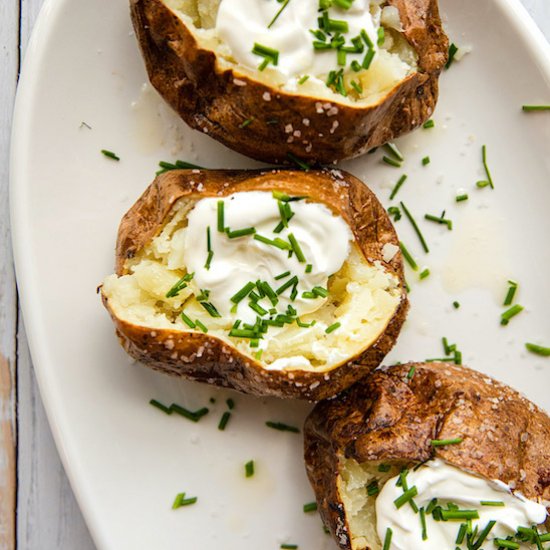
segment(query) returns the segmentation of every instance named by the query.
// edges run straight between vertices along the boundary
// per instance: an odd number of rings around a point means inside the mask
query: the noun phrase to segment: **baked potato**
[[[395,342],[408,309],[401,258],[397,237],[387,214],[372,192],[355,177],[340,171],[222,171],[176,170],[159,175],[124,217],[120,225],[116,250],[116,274],[107,277],[101,288],[102,299],[111,316],[122,345],[131,356],[159,371],[253,394],[317,400],[334,395],[377,367]]]
[[[316,495],[321,516],[342,549],[352,550],[410,549],[445,550],[498,547],[507,548],[544,548],[536,545],[550,540],[550,535],[535,534],[532,525],[539,525],[539,533],[543,533],[550,499],[550,418],[540,409],[509,387],[468,368],[442,363],[418,363],[379,369],[334,399],[318,403],[305,422],[305,457],[307,473]],[[470,508],[469,517],[451,519],[449,509],[462,511]],[[503,528],[503,514],[517,513]],[[479,539],[492,518],[494,522],[483,540]],[[528,521],[518,512],[527,508]]]
[[[242,154],[270,163],[289,163],[297,160],[325,164],[360,155],[418,127],[432,115],[437,100],[439,75],[447,60],[448,40],[443,30],[436,0],[278,0],[130,0],[133,24],[152,84],[185,122]]]

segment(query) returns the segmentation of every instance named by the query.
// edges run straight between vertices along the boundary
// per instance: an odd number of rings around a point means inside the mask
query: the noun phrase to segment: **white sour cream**
[[[283,5],[275,0],[221,0],[216,23],[216,31],[219,38],[228,46],[237,62],[253,70],[258,68],[264,58],[251,53],[255,43],[277,50],[279,54],[278,65],[269,67],[278,71],[287,79],[303,75],[322,76],[340,68],[337,64],[336,50],[315,50],[312,43],[315,39],[309,31],[318,29],[319,0],[290,0],[270,29],[268,26]],[[358,36],[364,28],[376,49],[377,34],[371,13],[369,0],[355,0],[348,10],[333,6],[328,10],[329,18],[347,22],[349,29],[344,35],[347,45],[351,45],[350,39]],[[346,67],[354,60],[361,63],[366,53],[347,53]]]
[[[290,300],[291,288],[287,289],[278,296],[280,302],[275,306],[279,313],[285,313],[289,304],[296,309],[298,315],[314,312],[326,302],[326,298],[319,297],[312,299],[302,297],[302,292],[312,290],[316,285],[327,289],[328,277],[339,271],[350,252],[350,242],[353,238],[350,228],[342,218],[333,214],[326,206],[301,200],[289,202],[294,215],[280,234],[273,231],[282,220],[277,201],[270,192],[253,191],[236,193],[224,198],[206,198],[198,201],[188,215],[188,225],[184,233],[183,259],[188,271],[195,273],[193,281],[198,288],[210,291],[209,300],[224,317],[241,320],[246,323],[254,323],[258,314],[249,307],[249,298],[243,299],[234,311],[231,298],[249,282],[266,281],[275,291],[293,276],[298,276],[298,293],[294,301]],[[306,261],[301,263],[294,253],[289,259],[287,251],[259,241],[250,235],[232,239],[217,229],[217,210],[219,200],[224,202],[224,225],[232,231],[251,227],[255,228],[257,234],[272,240],[279,238],[289,243],[289,234],[293,235],[297,241]],[[207,251],[207,230],[210,226],[211,249],[213,253],[210,269],[206,269]],[[267,310],[274,307],[268,299],[264,298],[257,303]],[[291,272],[289,276],[279,279],[274,278],[286,272]],[[311,272],[306,273],[306,266],[311,263]]]
[[[413,499],[419,508],[427,507],[433,498],[437,498],[440,505],[444,506],[451,501],[462,509],[479,510],[479,520],[473,520],[473,525],[482,529],[493,519],[496,523],[486,540],[484,547],[494,547],[492,540],[496,538],[504,538],[515,533],[518,526],[541,525],[547,517],[546,508],[541,504],[525,499],[522,495],[512,493],[507,485],[499,481],[489,481],[465,472],[450,465],[436,458],[417,469],[410,471],[406,478],[409,489],[415,485],[419,494]],[[383,542],[388,528],[393,530],[391,550],[453,550],[457,547],[456,540],[461,521],[435,521],[430,514],[426,516],[428,540],[422,541],[422,531],[420,519],[408,503],[397,509],[394,502],[403,492],[402,487],[396,486],[398,476],[386,482],[376,500],[377,532]],[[482,506],[480,501],[503,502],[506,506]]]

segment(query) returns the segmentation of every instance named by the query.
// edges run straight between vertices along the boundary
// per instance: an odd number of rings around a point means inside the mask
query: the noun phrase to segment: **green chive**
[[[400,509],[404,505],[412,500],[419,493],[415,485],[401,494],[398,498],[393,501],[397,509]]]
[[[302,85],[309,79],[309,75],[303,75],[298,81],[298,85]]]
[[[383,146],[389,153],[391,155],[397,159],[398,161],[402,162],[404,161],[404,157],[403,155],[394,143],[387,143]]]
[[[424,129],[429,129],[434,127],[435,126],[435,122],[431,119],[422,124]]]
[[[295,164],[301,169],[305,171],[309,171],[310,170],[310,166],[304,161],[296,157],[296,156],[289,152],[287,152],[287,157]]]
[[[378,471],[381,472],[386,473],[390,471],[391,467],[391,465],[390,464],[381,463],[378,467]]]
[[[414,259],[405,246],[402,242],[399,243],[400,249],[404,258],[413,270],[416,271],[418,270],[418,266]]]
[[[458,301],[454,301],[453,303],[453,307],[456,309],[459,309],[460,307],[460,303]]]
[[[280,549],[292,550],[296,550],[300,547],[297,546],[299,545],[293,544],[284,543],[280,545]]]
[[[506,325],[509,323],[510,319],[514,317],[520,313],[524,310],[524,307],[518,304],[516,304],[501,314],[501,320],[500,324],[502,325]]]
[[[543,111],[550,110],[550,105],[522,105],[522,110],[527,112],[532,111]]]
[[[207,311],[210,316],[214,318],[221,318],[221,315],[213,304],[210,303],[205,301],[200,301],[202,302],[199,302],[203,308]]]
[[[458,438],[440,440],[434,439],[431,440],[430,443],[433,447],[438,447],[459,444],[463,442],[463,438],[461,437],[456,437]]]
[[[288,4],[290,0],[283,0],[283,3],[281,7],[277,12],[267,27],[269,29],[272,27]]]
[[[279,280],[284,278],[290,275],[290,271],[286,271],[286,272],[280,274],[274,277],[275,280]]]
[[[239,126],[239,129],[243,129],[250,125],[254,120],[254,117],[253,117],[243,121]]]
[[[399,168],[401,167],[401,163],[393,158],[387,156],[383,156],[382,159],[382,161],[391,166]]]
[[[494,190],[494,185],[492,177],[490,171],[488,167],[487,160],[486,145],[482,145],[482,162],[486,173],[487,179],[492,190],[493,188]]]
[[[427,268],[424,269],[424,270],[420,272],[419,277],[422,280],[426,278],[430,275],[430,270]]]
[[[205,267],[206,270],[209,270],[211,265],[211,262],[213,258],[214,253],[211,249],[208,253],[207,260],[204,267]]]
[[[407,375],[407,379],[410,380],[413,378],[416,370],[416,368],[415,366],[411,366],[409,371]]]
[[[457,201],[455,202],[460,202],[467,201],[469,197],[468,194],[459,194],[461,195],[457,195],[455,200]]]
[[[204,333],[208,333],[208,328],[198,319],[196,319],[195,322],[196,326]]]
[[[408,177],[407,175],[402,175],[397,182],[394,187],[390,195],[390,200],[393,200],[399,190]]]
[[[265,237],[256,233],[253,238],[258,241],[270,246],[274,246],[280,249],[289,250],[293,247],[281,239],[276,240],[272,240]]]
[[[518,287],[518,283],[516,281],[510,280],[508,282],[509,286],[510,285],[508,290],[503,304],[504,306],[508,306],[512,304]]]
[[[303,507],[303,511],[304,513],[308,513],[312,512],[317,511],[317,503],[315,502],[309,502],[311,503],[304,504]]]
[[[183,417],[196,423],[204,416],[209,412],[208,408],[203,408],[196,411],[191,411],[173,402],[170,407],[171,411],[176,413]]]
[[[431,157],[427,156],[422,159],[422,165],[425,166],[429,164],[430,162],[430,158]]]
[[[377,30],[377,44],[378,46],[382,46],[384,44],[385,38],[385,30],[383,27],[379,27]]]
[[[252,301],[248,304],[250,308],[261,316],[267,315],[268,311],[261,307],[258,303]]]
[[[232,398],[228,398],[226,401],[226,403],[229,409],[232,410],[234,409],[235,405],[235,403],[233,399]]]
[[[192,329],[196,328],[196,324],[192,321],[191,317],[190,319],[182,310],[181,315],[181,317],[184,322]]]
[[[480,501],[480,504],[483,506],[488,506],[501,507],[505,506],[505,503],[502,501]]]
[[[388,214],[393,217],[394,222],[396,222],[400,220],[402,216],[401,217],[401,212],[399,208],[394,206],[392,206],[388,208]]]
[[[445,66],[445,69],[449,69],[454,60],[454,58],[458,50],[458,47],[453,43],[451,43],[449,47],[448,54],[448,60]]]
[[[429,214],[425,214],[424,218],[429,221],[447,225],[448,230],[452,230],[453,226],[453,222],[449,219],[445,219],[444,216],[444,212],[441,217],[439,217]]]
[[[248,478],[253,476],[255,472],[255,467],[254,462],[255,461],[251,460],[250,461],[246,463],[244,467],[245,469],[245,477]]]
[[[338,329],[341,325],[340,321],[335,323],[326,328],[325,333],[328,334],[332,333],[333,332]]]
[[[327,297],[329,294],[328,290],[324,288],[319,286],[315,286],[314,288],[313,286],[312,292],[316,295],[322,297]]]
[[[547,357],[550,356],[550,347],[546,347],[539,345],[531,343],[526,343],[525,346],[527,350],[535,354]]]
[[[271,61],[274,66],[278,66],[279,51],[269,47],[256,43],[255,42],[252,51],[253,54],[260,56],[265,59],[259,67],[259,71],[263,71]]]
[[[165,296],[168,298],[174,297],[178,295],[180,291],[187,287],[187,283],[191,281],[195,273],[187,273],[174,285],[170,289]]]
[[[471,519],[479,519],[479,514],[477,510],[449,510],[441,509],[441,516],[444,521],[452,520],[455,521],[459,521]]]
[[[102,149],[101,152],[104,156],[108,158],[116,161],[120,161],[120,158],[113,152],[108,150]]]
[[[264,424],[269,427],[276,430],[281,431],[287,431],[293,433],[300,433],[300,430],[298,428],[281,422],[268,421]]]
[[[400,204],[405,214],[411,223],[418,237],[425,252],[429,254],[429,249],[427,244],[415,220],[407,208],[401,200]]]
[[[255,283],[251,282],[249,282],[240,290],[234,295],[230,298],[231,302],[237,304],[245,298],[255,287]]]
[[[311,273],[312,271],[312,264],[307,264],[305,269],[305,273]]]
[[[494,545],[498,547],[498,548],[516,550],[520,549],[520,545],[516,542],[511,541],[504,539],[499,538],[495,538],[493,541]]]
[[[218,232],[224,232],[225,230],[224,215],[224,201],[220,199],[217,203],[217,228]]]
[[[259,349],[254,355],[255,359],[259,361],[261,358],[263,353],[263,349]]]
[[[421,525],[422,533],[422,540],[427,540],[427,533],[426,516],[424,508],[423,507],[419,509]]]
[[[172,506],[172,509],[177,509],[181,507],[191,505],[197,502],[198,498],[198,497],[185,498],[185,493],[181,493],[176,496],[176,497]]]
[[[360,83],[358,83],[354,80],[353,79],[350,83],[353,89],[360,95],[363,93],[363,89]]]
[[[155,399],[152,399],[149,401],[150,405],[151,405],[157,408],[162,411],[166,414],[170,415],[172,414],[172,410],[171,408],[164,405],[160,402]]]
[[[293,276],[293,277],[289,279],[280,287],[276,290],[276,295],[280,295],[289,288],[298,284],[298,278],[297,276]]]
[[[368,485],[367,486],[367,495],[370,496],[374,496],[378,494],[380,490],[379,487],[378,482],[379,481],[375,480]]]
[[[250,235],[255,234],[256,230],[252,227],[232,231],[228,229],[226,229],[226,233],[228,237],[228,238],[232,239]]]
[[[231,416],[231,412],[227,411],[223,413],[223,414],[218,425],[218,430],[223,431],[224,431],[228,423]]]
[[[391,543],[392,537],[393,532],[391,528],[387,527],[383,545],[383,550],[390,550]]]

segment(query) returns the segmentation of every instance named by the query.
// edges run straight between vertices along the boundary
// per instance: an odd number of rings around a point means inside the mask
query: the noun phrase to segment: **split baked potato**
[[[410,490],[415,476],[430,464],[445,469],[448,475],[466,476],[475,484],[486,483],[506,498],[523,506],[525,497],[543,515],[532,524],[548,522],[545,507],[550,506],[550,417],[514,390],[484,375],[461,366],[439,363],[417,363],[379,369],[334,399],[318,403],[305,422],[305,458],[307,473],[316,495],[321,515],[342,550],[381,550],[388,534],[380,527],[379,514],[397,514],[397,504],[377,502],[386,491],[402,494],[407,487],[396,488],[403,471],[408,475]],[[450,544],[430,545],[430,526],[424,540],[416,540],[405,546],[397,544],[395,528],[388,548],[432,549],[481,548],[483,541],[477,546],[464,536],[461,544],[456,544],[454,535]],[[539,548],[530,524],[518,540],[513,533],[519,524],[513,524],[507,548]],[[403,508],[411,514],[406,529],[409,533],[422,530],[419,512],[421,494],[418,494],[416,515],[406,502]],[[469,507],[480,508],[480,502],[486,506],[485,511],[504,511],[505,507],[500,497],[469,503]],[[488,533],[484,547],[500,548]],[[435,482],[427,484],[433,496],[438,497]],[[444,526],[459,530],[460,522],[449,522]],[[541,541],[550,541],[550,535],[541,535]],[[438,502],[443,509],[450,499]],[[424,519],[430,515],[429,505],[425,510]],[[546,532],[543,524],[537,531]],[[482,532],[482,524],[474,538]]]
[[[134,358],[159,371],[253,394],[300,398],[314,401],[334,395],[377,367],[395,342],[408,309],[401,258],[396,233],[385,211],[371,191],[354,176],[340,171],[221,171],[175,170],[159,175],[121,221],[116,250],[116,273],[106,278],[100,291],[124,349]],[[253,228],[236,231],[226,227],[233,203],[249,198],[254,199],[246,216],[260,215],[264,204],[272,202],[274,211],[269,227],[278,225],[268,239]],[[321,264],[339,254],[343,260],[337,270],[316,279]],[[263,276],[267,253],[271,262],[282,262],[276,270],[285,271],[285,262],[296,262],[284,273]],[[334,228],[348,232],[350,241],[334,246]],[[211,279],[219,294],[199,281],[199,273]],[[317,239],[318,252],[307,246],[308,231]],[[282,230],[281,211],[289,213],[286,229]],[[301,283],[314,276],[311,292]],[[300,255],[288,242],[301,241]],[[207,209],[212,208],[212,223],[206,221]],[[325,221],[330,224],[329,232],[322,232]],[[222,292],[232,300],[221,300]]]
[[[438,97],[438,77],[447,60],[448,40],[443,30],[436,0],[359,0],[334,2],[327,0],[276,1],[196,0],[130,0],[133,24],[152,84],[181,117],[192,127],[204,132],[238,152],[269,163],[290,163],[299,159],[326,164],[360,155],[418,127],[432,115]],[[365,25],[359,33],[355,11],[363,9]],[[287,70],[284,59],[297,61]],[[260,25],[267,33],[258,32]]]

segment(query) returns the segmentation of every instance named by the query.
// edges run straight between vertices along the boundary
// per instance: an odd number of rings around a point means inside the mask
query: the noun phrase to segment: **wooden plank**
[[[9,227],[8,194],[8,168],[9,144],[13,102],[17,78],[18,66],[19,0],[8,0],[0,3],[0,95],[0,549],[13,550],[16,544],[16,420],[16,348],[17,300],[15,280],[11,258],[11,249]]]
[[[94,550],[95,546],[92,541],[59,458],[41,401],[35,378],[21,315],[19,319],[17,368],[18,372],[18,486],[17,513],[17,548],[23,550]],[[21,56],[24,57],[28,40],[43,0],[21,0]],[[0,538],[0,548],[4,548]]]

